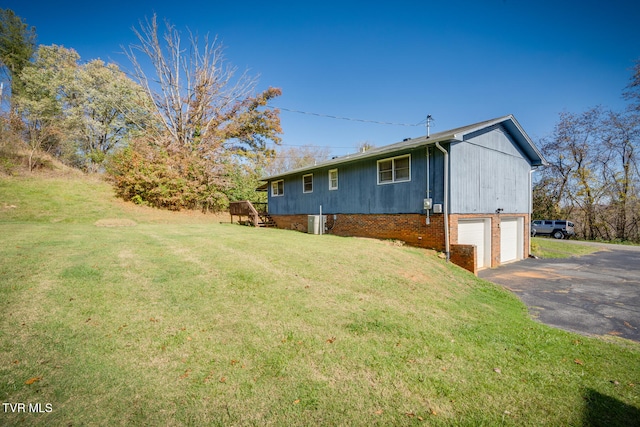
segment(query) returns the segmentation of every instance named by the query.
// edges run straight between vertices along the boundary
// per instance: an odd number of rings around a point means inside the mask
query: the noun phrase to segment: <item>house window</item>
[[[306,174],[308,175],[303,175],[303,192],[305,193],[309,193],[313,192],[313,174]]]
[[[277,180],[279,181],[275,181],[271,182],[271,195],[274,196],[282,196],[284,193],[284,181],[282,180]]]
[[[397,182],[410,181],[410,155],[406,155],[393,158],[381,160],[378,161],[378,184],[392,183]]]
[[[328,174],[329,182],[329,190],[337,190],[338,188],[338,170],[336,169],[331,169],[333,170],[329,170]]]

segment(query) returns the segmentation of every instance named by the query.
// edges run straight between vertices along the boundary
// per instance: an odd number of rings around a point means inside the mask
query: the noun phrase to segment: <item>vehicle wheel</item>
[[[552,233],[553,237],[557,239],[563,239],[564,235],[561,230],[557,230]]]

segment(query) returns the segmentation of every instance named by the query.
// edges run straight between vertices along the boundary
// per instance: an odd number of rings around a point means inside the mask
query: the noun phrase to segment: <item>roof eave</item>
[[[399,151],[407,151],[441,142],[461,141],[458,135],[450,134],[438,135],[436,138],[423,136],[407,141],[402,141],[403,145],[399,146],[397,143],[378,148],[376,148],[363,152],[350,154],[333,159],[321,162],[314,165],[296,169],[281,173],[261,178],[264,181],[269,181],[287,176],[299,174],[310,171],[354,162],[364,160]]]

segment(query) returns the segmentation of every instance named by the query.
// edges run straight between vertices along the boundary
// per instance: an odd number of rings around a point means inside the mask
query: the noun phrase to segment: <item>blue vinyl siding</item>
[[[436,136],[408,140],[370,151],[325,162],[320,167],[299,169],[298,173],[273,175],[272,180],[284,180],[284,192],[283,196],[273,197],[269,180],[269,212],[275,215],[300,214],[318,214],[321,205],[325,214],[379,214],[426,213],[423,208],[423,198],[430,197],[434,205],[443,203],[444,169],[444,154],[434,146],[438,142],[449,152],[449,212],[455,214],[491,214],[501,209],[506,213],[529,213],[530,207],[531,185],[530,181],[532,165],[545,165],[545,160],[512,116],[455,129]],[[410,154],[411,161],[410,180],[406,181],[379,184],[378,161],[395,158]],[[328,170],[338,170],[338,190],[329,190]],[[303,175],[313,173],[313,193],[303,193]],[[404,178],[402,171],[406,167],[403,162],[400,166],[400,178]]]
[[[324,214],[348,214],[423,213],[423,199],[427,197],[426,180],[426,146],[416,149],[378,158],[367,159],[352,163],[346,163],[335,166],[313,170],[313,193],[303,193],[302,184],[302,174],[284,177],[284,197],[272,197],[269,192],[269,213],[274,214],[317,214],[321,206]],[[379,185],[377,181],[377,161],[390,157],[400,156],[405,154],[411,154],[411,174],[410,181],[384,184]],[[442,153],[435,153],[431,148],[430,183],[434,203],[442,203]],[[329,190],[328,170],[337,168],[339,185],[337,190]]]
[[[284,177],[284,196],[274,198],[269,193],[269,211],[273,214],[317,214],[321,204],[323,212],[329,214],[389,214],[412,213],[424,214],[423,199],[431,196],[433,204],[443,204],[443,168],[444,154],[433,145],[429,145],[372,158],[339,164],[304,172],[304,174],[313,173],[313,193],[303,193],[302,182],[303,173]],[[465,140],[441,144],[449,153],[450,163],[449,212],[458,214],[473,213],[493,213],[498,209],[511,213],[528,213],[530,201],[530,177],[531,163],[504,127],[497,125],[466,135]],[[378,161],[407,154],[411,155],[411,172],[410,181],[378,184]],[[329,169],[338,169],[338,190],[329,190],[328,173]],[[427,193],[427,150],[429,150],[429,190]]]

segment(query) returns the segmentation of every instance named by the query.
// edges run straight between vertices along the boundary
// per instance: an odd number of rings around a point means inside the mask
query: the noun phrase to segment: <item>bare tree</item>
[[[273,175],[296,169],[314,165],[319,162],[329,159],[329,148],[310,145],[306,145],[298,147],[290,147],[278,150],[270,161],[268,161],[265,170],[268,175]]]
[[[630,237],[631,219],[633,217],[631,208],[637,204],[638,189],[638,166],[637,143],[640,131],[633,115],[626,115],[609,111],[605,124],[606,133],[603,139],[603,150],[606,155],[602,157],[602,169],[604,174],[603,179],[607,184],[609,192],[611,214],[607,217],[617,239],[626,240]]]
[[[221,46],[215,38],[211,43],[207,34],[201,44],[197,35],[189,32],[189,42],[183,47],[180,32],[166,20],[164,36],[160,37],[157,18],[154,14],[153,19],[140,22],[140,29],[133,29],[140,43],[126,48],[126,54],[133,65],[136,78],[154,100],[156,110],[169,139],[165,144],[198,151],[203,155],[210,156],[221,149],[264,150],[266,139],[279,143],[280,123],[277,109],[259,111],[259,107],[265,107],[270,99],[280,95],[280,89],[270,88],[255,96],[256,80],[245,73],[237,76],[237,69],[226,63]],[[150,62],[155,75],[148,75],[143,59]]]
[[[373,143],[372,143],[368,141],[361,141],[363,142],[359,142],[356,147],[358,152],[364,152],[369,150],[376,147],[375,146]]]
[[[549,198],[554,207],[549,211],[569,213],[575,208],[581,217],[580,226],[587,239],[595,239],[599,234],[598,206],[605,200],[606,195],[607,183],[603,180],[604,176],[602,166],[602,110],[597,107],[581,114],[561,113],[559,122],[556,126],[552,138],[546,141],[543,147],[543,151],[550,163],[545,175],[546,180],[540,180],[547,186],[546,190],[551,192]]]
[[[125,50],[133,66],[135,76],[152,101],[159,125],[145,132],[145,136],[115,156],[108,170],[121,197],[169,209],[196,208],[206,211],[224,209],[230,199],[238,198],[239,181],[255,182],[253,174],[241,173],[248,168],[255,171],[273,152],[266,143],[279,144],[281,130],[278,110],[268,106],[268,101],[282,93],[278,88],[271,88],[255,94],[256,80],[226,63],[220,45],[206,36],[201,43],[198,37],[190,32],[188,42],[183,46],[180,32],[172,25],[165,21],[164,33],[161,37],[156,15],[151,19],[140,23],[140,28],[134,30],[139,42]]]

